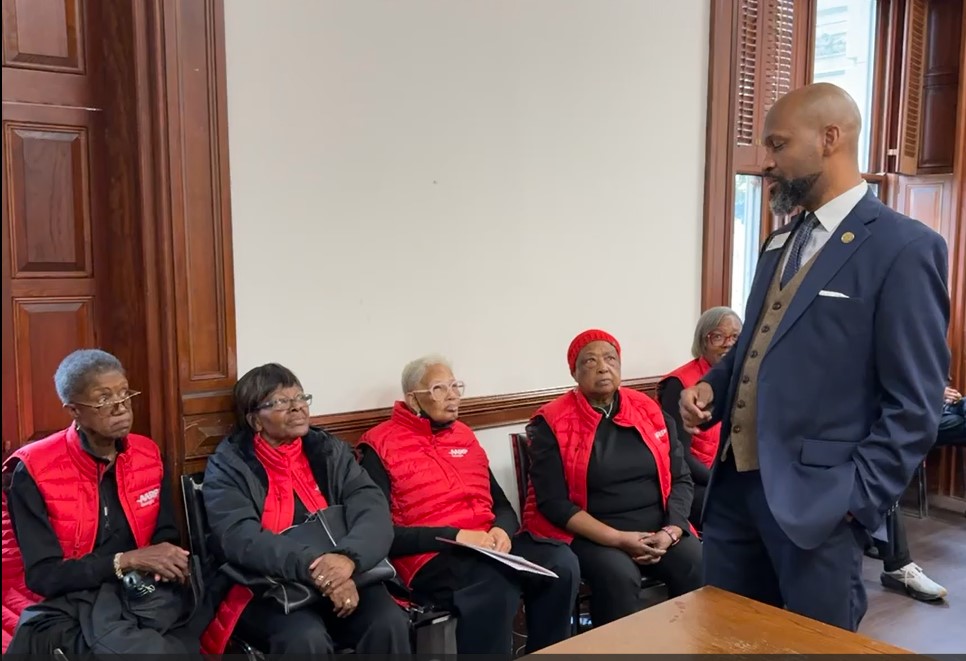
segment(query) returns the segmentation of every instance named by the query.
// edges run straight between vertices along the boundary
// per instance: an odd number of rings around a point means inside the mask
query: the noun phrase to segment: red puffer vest
[[[584,396],[575,389],[540,408],[533,417],[544,417],[556,437],[560,450],[570,500],[582,509],[587,508],[587,474],[594,438],[603,415],[591,407]],[[655,458],[664,507],[671,491],[670,446],[666,427],[660,406],[647,395],[631,389],[619,388],[620,407],[613,420],[617,425],[636,429]],[[537,509],[535,491],[530,483],[523,513],[522,529],[534,535],[569,542],[573,539],[573,535],[549,522]]]
[[[302,439],[277,447],[273,447],[257,435],[254,441],[255,455],[265,470],[268,478],[268,488],[261,519],[263,528],[277,534],[292,525],[295,509],[295,493],[309,512],[325,509],[328,505],[313,474],[308,460],[302,449]],[[204,654],[222,654],[245,608],[254,596],[248,587],[236,584],[232,586],[200,640]]]
[[[691,453],[710,469],[718,450],[720,437],[720,422],[708,429],[692,434]],[[678,378],[685,388],[693,387],[712,367],[705,358],[700,357],[681,366],[668,374],[665,378]]]
[[[103,465],[83,449],[77,429],[73,425],[67,429],[27,445],[11,455],[3,465],[3,473],[12,472],[17,463],[23,462],[44,499],[52,527],[60,543],[64,559],[78,559],[94,550],[99,520],[99,485]],[[117,456],[115,469],[121,505],[138,548],[149,545],[154,532],[160,508],[160,489],[163,476],[163,466],[157,445],[150,438],[130,433],[125,440],[123,449]],[[23,561],[8,511],[6,490],[4,490],[2,517],[2,575],[3,581],[2,610],[3,648],[5,652],[24,608],[42,601],[42,597],[26,588]]]
[[[394,526],[450,526],[462,529],[489,530],[495,519],[490,487],[488,458],[472,430],[459,420],[446,428],[434,433],[429,420],[413,414],[404,402],[396,402],[390,419],[365,433],[358,443],[371,447],[380,458],[390,478],[391,485],[390,500]],[[401,580],[408,586],[414,575],[437,554],[435,552],[391,558]]]

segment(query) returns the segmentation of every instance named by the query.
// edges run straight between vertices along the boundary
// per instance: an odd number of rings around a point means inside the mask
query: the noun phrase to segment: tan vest
[[[815,262],[820,250],[798,269],[799,270],[783,290],[780,286],[781,277],[787,257],[782,256],[769,288],[755,332],[747,351],[735,395],[732,412],[730,433],[721,457],[726,459],[729,449],[733,451],[736,467],[739,472],[759,469],[756,429],[757,421],[757,398],[758,376],[761,363],[770,345],[775,332],[806,274]]]

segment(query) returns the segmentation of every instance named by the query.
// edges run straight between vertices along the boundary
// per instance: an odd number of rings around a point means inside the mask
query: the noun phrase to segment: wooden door
[[[55,393],[52,376],[60,360],[73,349],[95,346],[98,339],[95,314],[94,223],[102,203],[98,196],[98,169],[92,161],[92,126],[100,109],[95,95],[88,52],[92,42],[83,0],[2,0],[2,117],[3,139],[2,182],[2,360],[3,456],[27,442],[65,427],[69,419]]]

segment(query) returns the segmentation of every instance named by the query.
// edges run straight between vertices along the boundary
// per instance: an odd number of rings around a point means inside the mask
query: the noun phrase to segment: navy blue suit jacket
[[[950,354],[946,339],[949,319],[946,242],[930,228],[883,205],[870,191],[841,223],[819,253],[790,304],[760,365],[757,392],[757,439],[760,473],[769,507],[784,532],[798,546],[807,550],[820,545],[849,512],[867,530],[877,531],[936,439],[940,405],[949,370]],[[746,322],[737,343],[721,362],[703,378],[714,390],[711,424],[722,421],[722,442],[728,433],[737,380],[774,274],[782,261],[783,249],[770,249],[776,237],[793,231],[800,219],[774,232],[764,244],[746,309]],[[714,473],[706,497],[714,499]],[[823,290],[847,296],[819,295]]]

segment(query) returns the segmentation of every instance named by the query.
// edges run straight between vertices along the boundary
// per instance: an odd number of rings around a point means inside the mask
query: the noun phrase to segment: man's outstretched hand
[[[692,435],[698,431],[698,427],[711,419],[711,405],[715,396],[710,385],[704,382],[700,382],[694,386],[683,390],[679,402],[680,414],[685,430]]]

